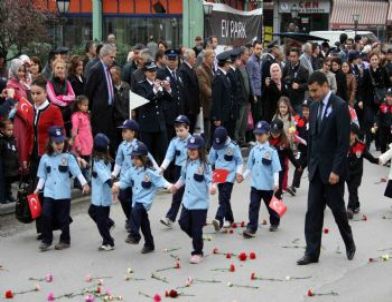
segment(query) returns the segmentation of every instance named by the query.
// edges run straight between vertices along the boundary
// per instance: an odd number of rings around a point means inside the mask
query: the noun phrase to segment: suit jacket
[[[202,63],[201,65],[197,67],[196,72],[198,79],[200,95],[200,102],[203,110],[203,114],[205,120],[210,118],[212,102],[212,90],[213,74],[212,69],[208,66],[206,64]]]
[[[91,69],[85,85],[85,93],[88,98],[90,102],[89,105],[91,112],[91,120],[92,130],[94,135],[98,133],[103,133],[111,139],[114,131],[113,122],[112,106],[108,104],[109,94],[106,81],[105,72],[101,61],[98,61]],[[113,93],[115,90],[114,85],[113,87]]]
[[[175,72],[177,80],[173,77],[171,71],[167,68],[163,69],[158,69],[157,74],[157,78],[167,80],[170,82],[171,90],[172,90],[170,95],[166,94],[165,99],[163,106],[163,110],[165,118],[167,124],[172,126],[177,116],[183,113],[183,109],[180,94],[180,86],[177,69]]]
[[[231,83],[231,89],[233,105],[233,113],[235,118],[237,118],[239,113],[239,104],[240,100],[242,97],[242,89],[240,81],[241,74],[236,72],[238,70],[232,70],[234,69],[230,68],[227,74],[227,76],[229,79]]]
[[[233,97],[231,87],[231,83],[227,75],[224,75],[222,71],[218,69],[215,75],[212,86],[212,100],[211,121],[219,121],[223,122],[227,121],[231,118],[233,118]]]
[[[167,92],[159,92],[156,94],[154,94],[152,85],[146,80],[145,80],[138,83],[135,88],[135,93],[151,101],[149,103],[142,106],[137,109],[137,119],[140,127],[140,131],[143,132],[154,133],[159,132],[166,131],[166,123],[163,110],[164,103],[167,96]]]
[[[287,63],[284,68],[282,72],[282,76],[284,84],[285,84],[285,88],[290,99],[292,106],[301,105],[305,97],[305,92],[307,89],[307,84],[309,73],[307,69],[300,64],[294,67],[292,67],[290,63]],[[293,83],[299,83],[299,89],[295,90],[291,88]]]
[[[339,176],[340,180],[344,180],[347,172],[347,156],[349,149],[350,121],[350,116],[347,104],[345,101],[331,93],[325,112],[324,117],[321,123],[320,129],[317,129],[317,123],[319,106],[319,102],[313,102],[310,107],[309,126],[308,164],[309,176],[310,182],[316,175],[318,169],[322,182],[327,185],[330,173],[333,172]]]
[[[197,76],[195,70],[190,68],[184,61],[179,68],[178,73],[180,80],[182,89],[181,90],[182,99],[184,104],[184,111],[185,115],[195,115],[199,114],[200,110],[199,90],[199,86]]]

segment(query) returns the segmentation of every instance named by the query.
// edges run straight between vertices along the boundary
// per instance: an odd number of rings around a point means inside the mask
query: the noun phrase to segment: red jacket
[[[48,130],[50,127],[55,125],[57,126],[64,127],[64,123],[60,109],[56,106],[49,103],[49,105],[43,109],[39,111],[38,116],[37,123],[34,123],[37,113],[35,109],[33,122],[34,132],[34,141],[37,141],[38,145],[38,156],[42,156],[45,152],[47,143],[49,139]]]

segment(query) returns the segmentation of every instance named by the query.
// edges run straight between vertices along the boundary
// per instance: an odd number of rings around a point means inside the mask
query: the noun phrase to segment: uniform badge
[[[221,138],[217,137],[216,136],[215,141],[217,144],[220,144],[220,139]]]
[[[204,167],[203,166],[199,166],[197,170],[197,174],[203,174],[204,172]]]
[[[60,129],[56,129],[56,136],[61,136],[62,134]]]
[[[232,148],[227,148],[226,153],[226,155],[232,156],[233,154],[234,153]]]
[[[146,182],[150,182],[151,180],[148,174],[145,174],[143,178],[143,181]]]
[[[193,137],[190,139],[190,143],[194,144],[195,142],[195,138]]]
[[[270,152],[265,152],[263,156],[263,158],[270,160],[271,160],[272,156]]]
[[[62,157],[61,161],[61,165],[63,166],[67,166],[68,162],[67,158],[66,157]]]

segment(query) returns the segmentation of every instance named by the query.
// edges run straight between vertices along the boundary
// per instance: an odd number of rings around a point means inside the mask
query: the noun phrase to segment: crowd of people
[[[349,190],[349,200],[345,214],[350,219],[360,211],[358,192],[363,172],[363,157],[374,163],[388,162],[388,147],[392,140],[392,49],[385,50],[380,43],[371,44],[364,38],[349,39],[342,33],[338,46],[331,47],[326,43],[306,43],[301,47],[286,40],[284,47],[272,44],[266,50],[258,39],[242,47],[227,47],[217,54],[218,38],[212,35],[204,43],[200,37],[195,38],[195,48],[169,49],[165,41],[137,44],[130,51],[125,66],[119,66],[116,61],[116,42],[113,34],[106,43],[87,42],[84,56],[71,56],[67,48],[60,47],[50,52],[47,64],[43,67],[39,58],[23,55],[11,61],[0,82],[0,200],[1,204],[15,202],[11,184],[20,180],[32,182],[33,192],[42,196],[43,212],[37,223],[41,252],[51,248],[55,226],[63,231],[56,249],[68,248],[70,244],[69,222],[71,187],[74,183],[86,193],[92,188],[90,216],[96,223],[103,240],[100,250],[114,249],[114,241],[109,232],[114,223],[110,218],[111,193],[117,194],[124,212],[129,243],[136,244],[140,241],[140,228],[145,238],[143,254],[155,250],[147,213],[158,188],[165,187],[173,193],[172,205],[160,222],[171,229],[182,204],[179,225],[193,240],[192,263],[200,263],[203,253],[202,229],[206,221],[210,193],[219,192],[219,207],[212,223],[216,231],[235,222],[230,200],[234,182],[241,183],[248,174],[252,174],[248,224],[243,234],[246,239],[256,235],[261,198],[265,203],[270,215],[270,231],[277,231],[281,217],[269,205],[274,195],[279,201],[284,193],[295,195],[309,160],[310,142],[322,127],[328,127],[323,121],[335,109],[329,103],[320,109],[313,104],[332,94],[345,102],[348,128],[346,160],[351,165],[346,179]],[[133,110],[131,92],[147,99],[148,103]],[[373,140],[377,149],[386,154],[379,160],[368,152]],[[229,174],[217,186],[212,170],[225,171]],[[241,148],[251,148],[246,168],[244,172]],[[289,181],[289,161],[295,166],[291,185]],[[316,108],[315,124],[311,122],[312,108]],[[333,176],[331,182],[340,179]],[[387,194],[392,195],[390,187]]]

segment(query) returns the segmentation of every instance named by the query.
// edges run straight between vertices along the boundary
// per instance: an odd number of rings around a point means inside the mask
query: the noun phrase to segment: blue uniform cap
[[[216,127],[213,137],[213,145],[214,149],[219,150],[224,148],[228,135],[226,128],[222,127],[218,127],[217,129]]]
[[[255,133],[253,134],[259,135],[269,133],[270,129],[270,126],[268,122],[264,121],[259,121],[256,125],[256,126],[253,132]]]
[[[151,61],[149,61],[145,63],[143,70],[146,71],[155,71],[157,70],[157,66],[156,66],[155,62]]]
[[[305,99],[302,103],[301,106],[304,107],[308,107],[309,109],[311,102],[309,99]]]
[[[276,134],[280,133],[283,129],[284,125],[282,121],[280,119],[276,119],[271,122],[271,133],[276,133]]]
[[[123,126],[119,126],[118,128],[123,129],[128,129],[138,132],[139,130],[139,125],[136,121],[132,120],[125,120],[122,125]]]
[[[190,125],[190,122],[187,116],[183,115],[178,115],[180,116],[177,116],[174,122],[175,123],[183,123],[189,125]]]
[[[166,51],[165,52],[166,57],[167,55],[168,60],[175,61],[173,60],[177,60],[178,54],[178,52],[174,49],[170,49]]]
[[[232,51],[225,51],[217,55],[216,59],[220,62],[227,62],[232,63],[231,52]]]
[[[104,134],[102,133],[98,133],[94,138],[94,150],[101,152],[104,152],[108,150],[110,142],[109,138]]]
[[[392,95],[392,88],[388,88],[386,92],[386,95]]]
[[[64,142],[65,138],[64,134],[63,133],[63,128],[59,126],[51,126],[48,130],[48,132],[50,139],[56,143],[59,143]]]
[[[137,156],[144,156],[148,155],[148,151],[147,147],[144,143],[140,142],[138,142],[136,146],[133,149],[131,155],[132,157]]]
[[[188,149],[199,149],[204,147],[205,143],[204,138],[198,135],[194,135],[188,139],[187,146]]]
[[[348,61],[351,61],[359,58],[360,54],[358,51],[354,50],[350,50],[348,54]]]

